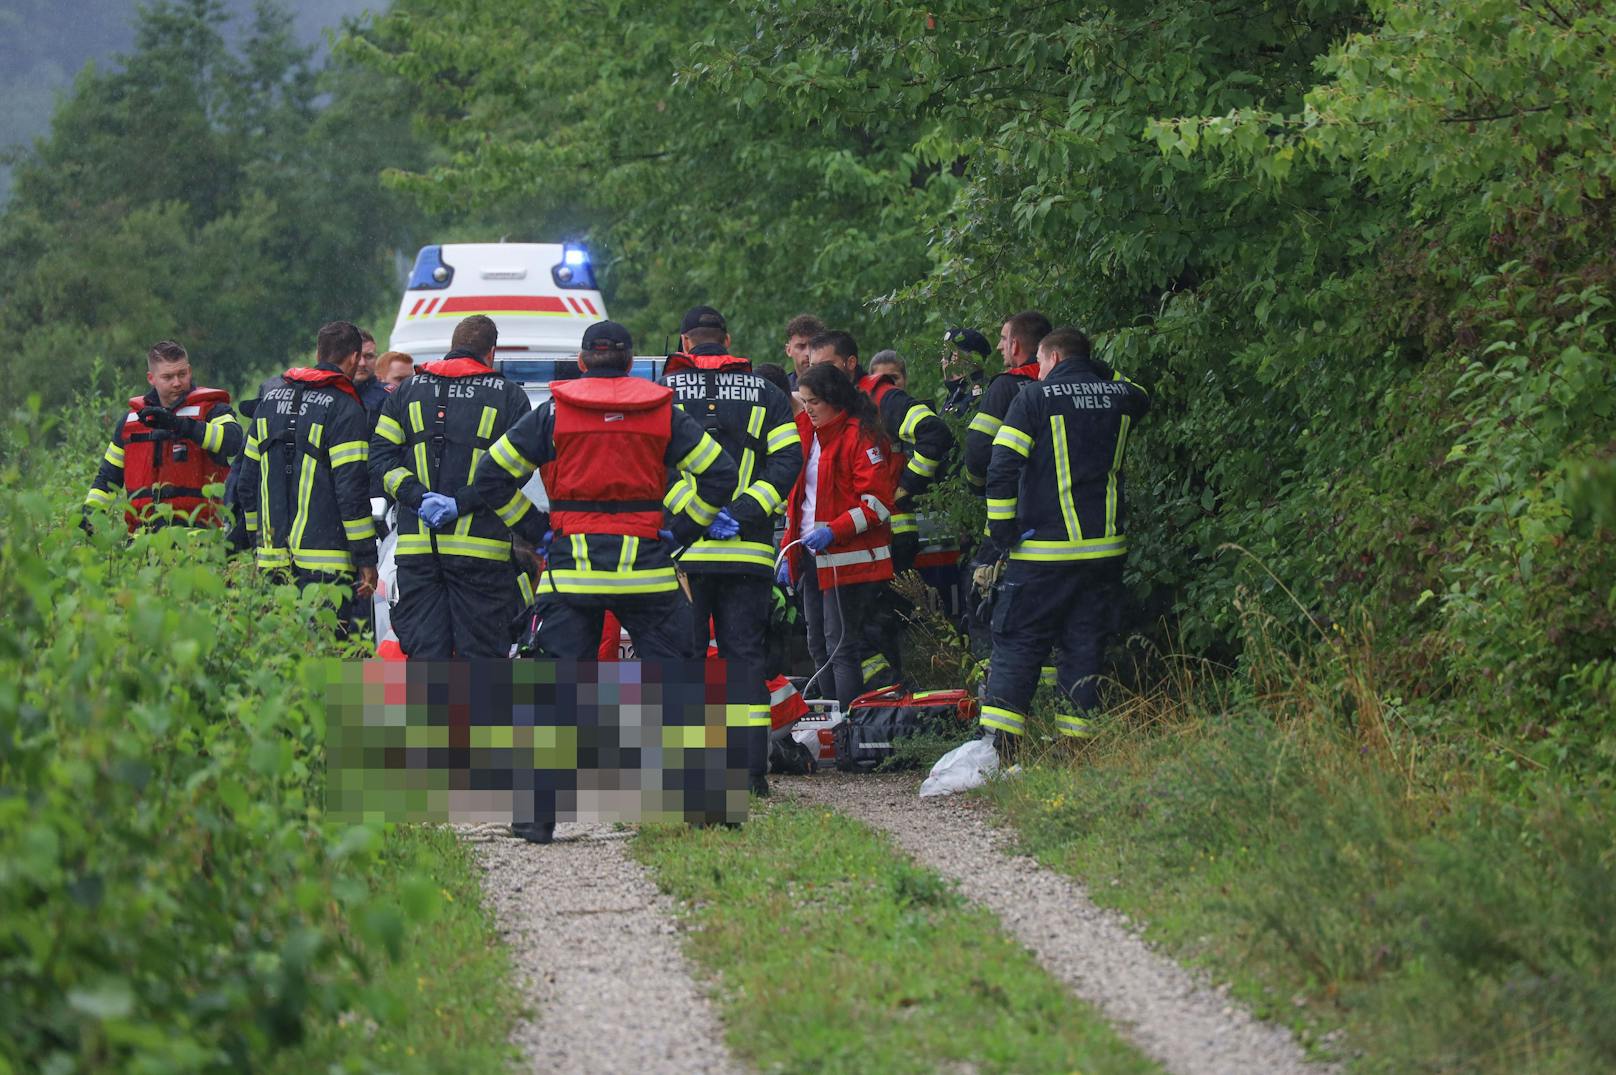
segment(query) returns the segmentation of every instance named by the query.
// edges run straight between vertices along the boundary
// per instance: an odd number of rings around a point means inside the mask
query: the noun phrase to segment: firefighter
[[[516,505],[506,519],[516,535],[547,551],[547,567],[537,586],[538,652],[548,657],[590,660],[595,656],[608,610],[622,623],[642,660],[696,660],[691,605],[678,584],[672,553],[698,539],[733,495],[737,468],[697,420],[674,406],[670,388],[628,376],[634,356],[628,330],[609,320],[586,328],[578,360],[581,378],[552,382],[552,397],[514,425],[492,448],[473,476],[473,486],[485,504]],[[680,513],[663,529],[669,469],[689,475],[695,489]],[[513,824],[515,834],[533,843],[549,843],[554,834],[553,805],[539,802],[533,822]],[[519,492],[537,468],[549,498],[548,514],[532,509]]]
[[[1115,616],[1127,543],[1124,526],[1122,461],[1131,426],[1148,410],[1149,397],[1140,387],[1090,357],[1089,339],[1076,328],[1064,327],[1045,335],[1037,351],[1040,379],[1017,396],[995,435],[987,481],[989,528],[995,545],[1009,553],[992,615],[994,655],[981,717],[982,726],[993,730],[1003,755],[1013,757],[1044,661],[1058,644],[1057,690],[1074,709],[1056,717],[1063,736],[1091,736],[1103,646]]]
[[[377,581],[377,546],[368,493],[370,419],[350,378],[361,359],[361,332],[348,321],[333,321],[318,330],[316,366],[289,369],[260,396],[249,435],[239,485],[249,533],[255,536],[258,567],[274,573],[287,572],[301,587],[319,583],[339,585],[346,592],[337,613],[345,635],[367,622]]]
[[[232,457],[241,451],[245,437],[225,390],[193,387],[188,352],[177,342],[165,340],[152,345],[148,353],[148,393],[129,400],[129,411],[119,420],[85,500],[82,527],[90,530],[89,512],[111,505],[119,488],[127,492],[129,504],[124,521],[131,532],[140,526],[186,525],[221,526],[226,522],[221,508]],[[172,509],[172,516],[159,511],[163,506]]]
[[[968,483],[982,497],[994,438],[1010,406],[1020,391],[1038,379],[1037,347],[1052,328],[1047,316],[1029,309],[1004,321],[998,343],[1006,368],[991,379],[981,397],[964,438],[963,460]],[[992,585],[1003,550],[996,549],[985,533],[971,560],[972,592],[966,600],[966,625],[973,652],[978,659],[986,659],[992,650],[990,620],[993,595]]]
[[[892,463],[897,477],[896,501],[891,520],[893,574],[908,571],[919,551],[919,528],[915,510],[916,499],[934,484],[955,443],[953,435],[933,410],[897,386],[890,375],[860,375],[856,340],[847,332],[833,331],[818,336],[810,343],[810,365],[829,363],[837,366],[875,403],[884,428],[894,447]],[[890,586],[883,588],[879,609],[867,626],[867,649],[864,670],[868,690],[891,686],[902,681],[901,645],[905,603]]]
[[[731,342],[724,317],[712,307],[699,306],[687,312],[680,327],[681,352],[668,357],[663,382],[674,390],[676,405],[693,417],[739,466],[734,496],[719,508],[712,524],[677,560],[687,576],[693,608],[695,650],[704,653],[708,648],[709,622],[732,681],[744,683],[748,713],[746,731],[750,790],[767,796],[769,705],[764,666],[774,582],[774,523],[802,468],[802,450],[788,395],[751,370],[750,360],[730,354]],[[694,481],[682,476],[663,501],[671,514],[681,512],[696,496]]]
[[[507,522],[527,500],[519,490],[510,501],[494,505],[483,503],[470,483],[473,470],[492,445],[531,408],[524,390],[491,368],[498,336],[496,324],[486,315],[471,315],[457,324],[445,359],[429,363],[385,399],[369,444],[371,477],[398,503],[397,578],[398,600],[391,617],[402,650],[412,659],[444,660],[452,656],[502,658],[510,653],[512,623],[522,604]]]

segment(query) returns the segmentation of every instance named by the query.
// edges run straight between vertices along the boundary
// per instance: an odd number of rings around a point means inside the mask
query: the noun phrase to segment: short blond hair
[[[396,351],[389,351],[379,355],[375,362],[375,375],[379,378],[386,376],[390,368],[394,363],[402,361],[409,364],[413,374],[414,364],[413,356],[407,353]]]

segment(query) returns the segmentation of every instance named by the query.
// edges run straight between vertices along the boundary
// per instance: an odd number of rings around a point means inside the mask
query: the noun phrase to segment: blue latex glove
[[[458,509],[454,498],[429,491],[423,497],[418,514],[428,526],[435,530],[455,521],[458,516]]]
[[[775,576],[776,581],[782,586],[790,586],[790,568],[788,558],[783,558],[776,569]]]
[[[1015,543],[1016,546],[1032,537],[1036,533],[1035,529],[1029,529],[1022,533]]]
[[[812,553],[816,554],[822,551],[830,545],[834,539],[830,526],[824,525],[819,525],[802,538],[802,545]]]
[[[737,537],[740,531],[740,524],[724,509],[720,509],[714,521],[707,529],[708,536],[718,540],[727,540]]]
[[[555,533],[553,529],[547,529],[544,533],[539,544],[536,548],[536,552],[541,558],[548,559],[548,552],[553,541]]]
[[[678,540],[673,532],[668,529],[658,530],[658,536],[671,555],[679,552],[683,547]]]

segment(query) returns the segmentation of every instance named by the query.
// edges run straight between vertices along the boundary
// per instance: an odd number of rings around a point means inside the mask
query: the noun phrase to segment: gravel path
[[[824,773],[811,778],[777,778],[780,792],[834,808],[891,834],[899,846],[924,865],[957,883],[963,895],[995,914],[1009,934],[1026,946],[1049,972],[1112,1021],[1140,1049],[1176,1075],[1247,1075],[1251,1073],[1319,1073],[1331,1070],[1323,1064],[1308,1064],[1286,1029],[1262,1022],[1149,946],[1129,928],[1123,916],[1095,907],[1079,884],[1025,857],[1006,852],[1010,839],[983,822],[983,807],[957,797],[920,800],[916,778]]]
[[[552,846],[529,845],[508,835],[503,826],[461,826],[483,870],[483,893],[533,1002],[533,1016],[518,1022],[511,1039],[531,1060],[532,1071],[550,1073],[661,1075],[741,1072],[723,1044],[721,1025],[680,951],[671,905],[623,848],[628,834],[603,826],[562,825]]]

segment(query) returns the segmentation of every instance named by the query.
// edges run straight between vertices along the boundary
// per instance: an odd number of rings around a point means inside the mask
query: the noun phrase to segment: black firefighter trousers
[[[993,657],[981,717],[982,726],[1014,735],[1024,734],[1027,713],[1039,682],[1040,670],[1054,646],[1061,650],[1056,665],[1056,684],[1061,696],[1071,704],[1056,716],[1059,729],[1066,736],[1087,737],[1094,733],[1089,717],[1098,706],[1098,681],[1106,641],[1119,619],[1123,557],[1048,563],[1011,560],[999,584],[992,615]]]
[[[509,558],[498,560],[440,553],[401,555],[396,560],[399,601],[392,611],[392,623],[403,651],[411,660],[447,660],[451,658],[507,658],[514,638],[513,622],[520,609],[516,567]]]
[[[692,604],[694,641],[698,655],[707,653],[709,639],[716,639],[719,657],[726,662],[728,681],[739,685],[735,698],[749,707],[745,734],[749,777],[766,777],[768,763],[769,695],[765,682],[765,651],[772,601],[773,582],[768,576],[737,573],[700,572],[687,575]]]

